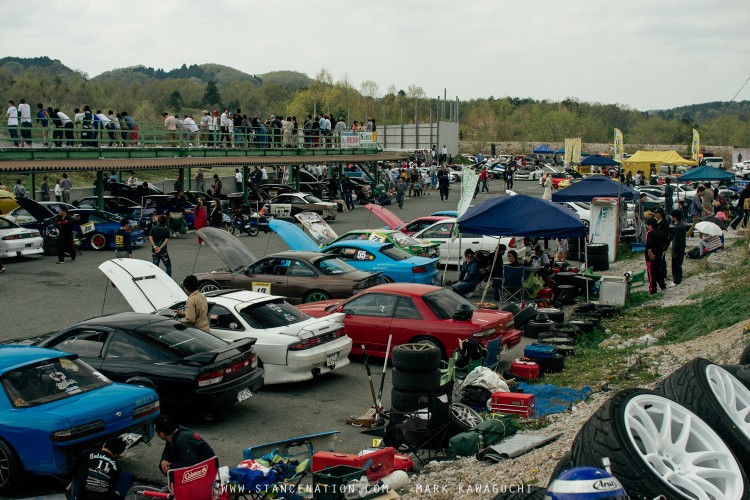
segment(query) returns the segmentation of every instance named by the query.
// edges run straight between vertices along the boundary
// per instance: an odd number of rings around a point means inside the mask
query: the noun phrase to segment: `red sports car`
[[[338,312],[345,312],[344,325],[347,335],[353,339],[352,353],[360,354],[364,345],[370,354],[384,356],[389,334],[393,335],[392,346],[416,342],[432,343],[441,349],[444,359],[452,355],[461,340],[473,338],[488,346],[490,357],[498,358],[499,354],[519,343],[521,338],[521,331],[515,328],[512,314],[508,312],[483,309],[478,309],[462,297],[450,290],[430,285],[393,283],[375,286],[346,300],[331,300],[297,306],[298,308],[314,318]]]
[[[419,217],[410,222],[405,224],[398,229],[402,232],[408,235],[412,235],[428,227],[441,220],[448,218],[447,216],[422,216],[424,217]]]
[[[555,190],[559,188],[560,181],[561,182],[566,179],[572,178],[572,176],[564,172],[558,172],[550,174],[551,178],[552,186]]]
[[[389,210],[379,205],[373,204],[368,204],[363,207],[368,210],[386,224],[388,229],[399,230],[408,235],[412,235],[442,219],[448,218],[448,216],[426,216],[417,218],[412,221],[407,223],[402,220],[395,214]]]

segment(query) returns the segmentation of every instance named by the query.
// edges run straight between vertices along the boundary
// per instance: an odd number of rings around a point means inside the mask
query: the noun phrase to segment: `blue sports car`
[[[152,389],[130,385],[114,383],[72,354],[52,349],[17,345],[0,345],[0,473],[0,493],[18,489],[26,473],[49,475],[65,474],[70,461],[85,447],[101,444],[109,437],[127,432],[142,434],[147,441],[153,436],[152,424],[160,409],[158,397]]]
[[[284,221],[272,220],[269,225],[285,242],[294,251],[317,251],[335,255],[359,270],[376,273],[381,273],[387,281],[427,284],[434,285],[438,283],[437,259],[413,256],[404,251],[394,247],[394,243],[383,243],[366,240],[350,240],[337,242],[320,249],[311,238],[295,225]]]

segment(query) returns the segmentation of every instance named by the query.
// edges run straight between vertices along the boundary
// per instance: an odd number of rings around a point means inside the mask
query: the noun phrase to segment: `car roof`
[[[444,289],[441,287],[430,285],[410,283],[390,283],[373,286],[365,290],[367,292],[384,292],[406,294],[404,295],[421,296],[429,292]]]
[[[17,367],[48,359],[55,359],[68,354],[55,349],[45,348],[23,345],[0,345],[0,373],[4,373]]]
[[[219,291],[205,293],[206,297],[212,301],[217,303],[230,301],[240,303],[250,303],[263,302],[272,300],[283,299],[283,297],[246,290],[217,290]]]
[[[76,326],[96,326],[121,327],[132,330],[151,324],[167,321],[174,321],[169,318],[147,313],[125,312],[91,318],[78,323]]]

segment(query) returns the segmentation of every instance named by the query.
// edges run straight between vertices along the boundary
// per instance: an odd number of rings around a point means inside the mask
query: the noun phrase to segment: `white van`
[[[723,168],[724,159],[721,157],[704,157],[701,162],[701,165],[709,166],[717,168]]]

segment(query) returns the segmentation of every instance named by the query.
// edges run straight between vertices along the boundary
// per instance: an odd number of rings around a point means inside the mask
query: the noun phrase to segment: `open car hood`
[[[196,231],[196,234],[208,244],[217,254],[227,267],[233,270],[254,263],[257,259],[238,239],[227,232],[217,228],[205,227]]]
[[[363,206],[387,225],[389,229],[397,229],[406,224],[399,217],[389,210],[379,205],[373,204],[368,204]]]
[[[107,260],[98,267],[110,280],[136,313],[150,313],[167,308],[178,302],[187,300],[187,295],[177,283],[162,270],[150,262],[144,260],[123,258]]]
[[[17,198],[16,202],[32,216],[38,221],[41,222],[58,215],[46,207],[31,199],[27,198]]]
[[[306,251],[319,252],[320,248],[316,244],[314,240],[293,224],[285,221],[271,220],[268,226],[294,251]]]
[[[323,218],[318,214],[314,212],[302,212],[295,215],[295,217],[309,233],[312,239],[320,246],[326,245],[338,238],[337,234]]]

